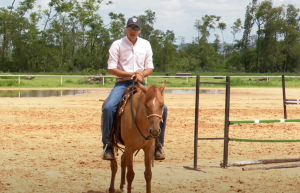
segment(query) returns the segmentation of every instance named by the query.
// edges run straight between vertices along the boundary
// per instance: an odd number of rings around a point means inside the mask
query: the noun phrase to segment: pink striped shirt
[[[109,50],[108,67],[108,69],[113,69],[118,68],[116,69],[122,70],[126,72],[134,72],[138,70],[152,69],[154,68],[152,56],[153,54],[152,49],[150,43],[146,40],[139,37],[138,37],[137,41],[134,46],[130,41],[127,36],[124,37],[118,40],[114,41]]]

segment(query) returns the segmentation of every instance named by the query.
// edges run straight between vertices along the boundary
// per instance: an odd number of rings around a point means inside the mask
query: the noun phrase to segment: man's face
[[[141,30],[141,29],[134,25],[128,25],[130,26],[126,27],[126,32],[128,37],[131,38],[137,38],[137,37],[139,34]]]

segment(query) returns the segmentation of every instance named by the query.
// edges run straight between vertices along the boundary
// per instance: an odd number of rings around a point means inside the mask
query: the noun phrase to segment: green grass
[[[115,82],[115,78],[109,77],[105,78],[105,84],[99,83],[91,83],[86,80],[91,76],[86,75],[86,77],[63,77],[61,86],[61,77],[40,77],[36,76],[33,80],[26,80],[24,76],[20,78],[20,85],[17,77],[1,77],[1,75],[59,75],[54,73],[50,73],[44,74],[45,73],[33,74],[17,74],[12,73],[10,74],[2,73],[0,76],[0,88],[112,88]],[[203,76],[231,76],[231,87],[282,87],[281,74],[279,73],[274,74],[244,73],[200,73],[200,82],[225,82],[225,79],[220,79],[207,78]],[[161,78],[147,77],[147,85],[153,84],[159,86],[165,79],[167,82],[167,87],[196,87],[196,77],[188,78],[188,83],[186,78],[177,78],[171,77],[165,78]],[[300,75],[299,78],[285,78],[285,84],[287,88],[296,88],[300,87]],[[261,76],[262,78],[266,76],[281,76],[278,78],[269,78],[269,82],[263,81],[251,81],[247,78],[233,77],[235,76]],[[201,84],[200,87],[226,87],[223,85],[205,84]],[[167,73],[160,72],[160,73],[155,72],[150,76],[163,76]],[[290,73],[285,73],[284,76],[296,76],[296,74]],[[175,76],[176,73],[170,73],[169,72],[170,76]],[[69,75],[71,76],[76,74],[59,74],[62,75]],[[196,73],[192,73],[193,77],[197,75]]]

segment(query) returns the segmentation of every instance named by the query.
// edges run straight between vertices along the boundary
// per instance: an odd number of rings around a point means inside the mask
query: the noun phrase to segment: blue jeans
[[[114,116],[115,115],[118,104],[118,103],[121,99],[125,89],[129,86],[132,85],[132,81],[123,81],[119,82],[116,82],[114,87],[106,100],[106,102],[102,110],[102,136],[103,148],[106,148],[105,147],[108,142],[109,135],[113,124]],[[159,139],[160,142],[163,146],[164,140],[164,136],[167,118],[167,108],[165,105],[162,117],[163,121],[164,122],[160,123],[161,133]],[[143,85],[145,86],[144,82]]]

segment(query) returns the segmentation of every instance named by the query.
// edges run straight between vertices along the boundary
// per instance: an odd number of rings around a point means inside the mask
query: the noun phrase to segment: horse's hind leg
[[[151,193],[151,180],[152,178],[151,163],[154,153],[153,155],[153,148],[147,148],[145,151],[144,149],[145,153],[144,159],[145,163],[145,170],[144,175],[146,182],[146,191],[147,193]]]
[[[124,154],[121,156],[121,177],[120,190],[123,191],[124,191],[124,188],[126,188],[125,176],[126,170],[126,162]]]
[[[109,189],[109,193],[113,193],[115,192],[114,187],[115,178],[117,171],[117,163],[116,158],[110,161],[112,163],[110,163],[112,175],[111,173],[111,181]]]

